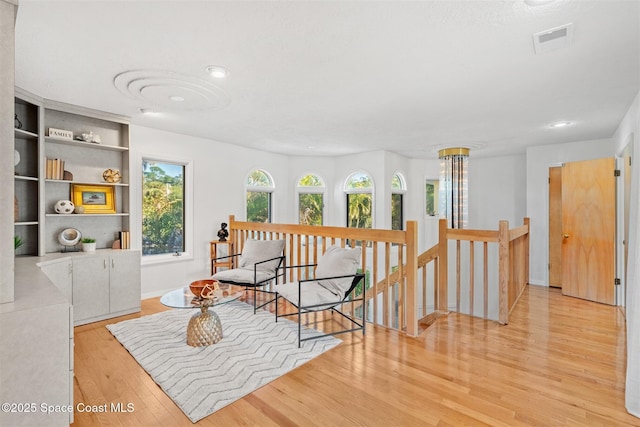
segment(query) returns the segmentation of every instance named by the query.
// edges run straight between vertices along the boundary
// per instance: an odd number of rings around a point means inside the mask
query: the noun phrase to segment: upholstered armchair
[[[279,268],[285,263],[284,249],[285,245],[285,240],[246,240],[241,254],[235,254],[223,257],[216,258],[216,260],[228,258],[232,257],[237,258],[237,268],[221,271],[211,277],[221,283],[238,285],[253,289],[254,314],[258,309],[275,300],[271,299],[259,305],[257,303],[257,292],[269,294],[273,294],[272,291],[262,289],[272,282],[277,281],[278,276],[284,276],[284,271],[278,275]]]
[[[364,274],[357,273],[360,262],[360,249],[342,248],[338,246],[330,246],[320,258],[317,264],[301,266],[292,266],[288,268],[305,267],[315,267],[315,277],[282,284],[276,286],[276,322],[279,317],[290,316],[297,316],[298,324],[298,347],[304,341],[329,335],[333,335],[360,330],[365,333],[365,320],[356,318],[352,315],[348,315],[336,308],[345,302],[356,302],[360,301],[364,312],[364,291],[359,297],[355,296],[349,297],[355,290],[359,283],[364,283]],[[307,338],[301,338],[302,314],[312,312],[322,311],[330,310],[347,319],[352,327]],[[296,308],[296,312],[283,314],[278,312],[278,298],[283,298]]]

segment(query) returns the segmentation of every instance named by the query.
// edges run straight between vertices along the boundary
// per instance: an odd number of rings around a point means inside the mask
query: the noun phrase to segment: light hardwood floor
[[[202,426],[258,425],[263,426],[471,426],[480,425],[503,426],[640,426],[640,420],[626,413],[624,406],[625,328],[624,319],[617,308],[562,296],[559,290],[529,286],[511,316],[508,326],[455,314],[440,319],[415,339],[382,328],[370,327],[364,339],[360,333],[341,335],[344,343],[197,423]],[[75,328],[75,402],[88,404],[133,403],[134,411],[130,413],[75,414],[75,426],[188,426],[192,424],[105,328],[106,324],[164,310],[158,299],[143,300],[142,313]]]

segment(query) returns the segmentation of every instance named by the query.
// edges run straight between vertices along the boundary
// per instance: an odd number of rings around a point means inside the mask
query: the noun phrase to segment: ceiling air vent
[[[533,35],[534,47],[536,54],[539,54],[567,47],[571,44],[573,32],[573,25],[570,23],[565,25],[547,30],[536,33]]]

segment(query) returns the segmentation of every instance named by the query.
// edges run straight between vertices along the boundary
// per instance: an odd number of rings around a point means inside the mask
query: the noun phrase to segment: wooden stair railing
[[[476,243],[482,244],[482,291],[484,300],[481,318],[491,318],[489,311],[490,302],[499,307],[497,320],[503,324],[508,323],[508,316],[528,282],[529,272],[529,219],[525,217],[524,226],[509,230],[507,221],[499,221],[499,231],[447,229],[446,220],[439,220],[439,243],[421,254],[417,253],[417,222],[407,221],[406,230],[354,229],[356,228],[241,222],[231,215],[228,222],[230,235],[235,244],[235,251],[240,253],[246,239],[286,239],[287,266],[315,264],[328,245],[361,247],[361,267],[367,276],[362,290],[365,294],[365,305],[352,303],[344,309],[378,325],[398,330],[415,337],[420,331],[420,325],[452,309],[449,303],[450,286],[448,278],[449,272],[449,240],[456,240],[455,311],[475,316],[476,292]],[[489,284],[489,244],[498,244],[498,293],[491,296]],[[313,271],[303,268],[289,268],[287,281],[308,277]],[[464,239],[469,242],[469,261],[463,267],[461,243]],[[463,286],[468,303],[466,308],[461,307]],[[463,283],[463,271],[468,281]]]

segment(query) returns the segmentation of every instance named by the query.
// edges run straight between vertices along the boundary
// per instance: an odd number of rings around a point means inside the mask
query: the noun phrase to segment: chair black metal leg
[[[300,349],[301,345],[301,311],[299,307],[298,308],[298,346]]]

